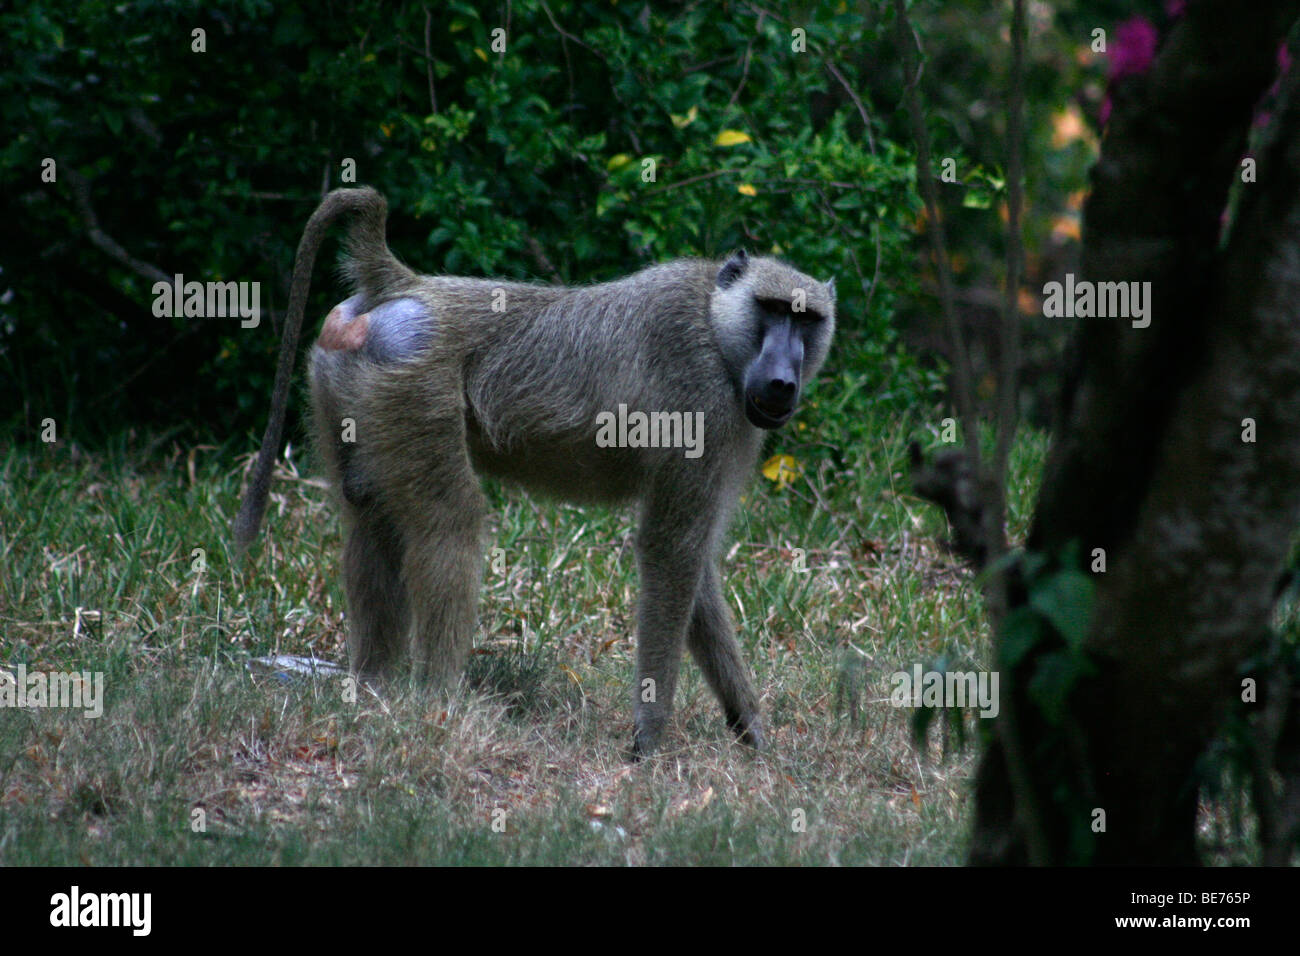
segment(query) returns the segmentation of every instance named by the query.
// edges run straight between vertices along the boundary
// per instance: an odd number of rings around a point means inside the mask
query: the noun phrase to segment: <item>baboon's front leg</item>
[[[730,613],[722,593],[718,571],[711,558],[702,572],[688,632],[688,646],[722,706],[728,726],[741,741],[761,749],[764,743],[757,697],[736,639]]]
[[[644,508],[638,538],[638,560],[640,580],[637,639],[638,645],[636,679],[634,689],[634,728],[633,759],[640,759],[654,753],[671,712],[683,647],[701,575],[708,554],[707,545],[709,521],[700,519],[686,502],[676,501],[665,504],[652,503]]]

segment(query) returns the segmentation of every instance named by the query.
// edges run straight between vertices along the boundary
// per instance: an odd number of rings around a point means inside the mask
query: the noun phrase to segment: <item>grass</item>
[[[71,446],[5,452],[0,471],[0,668],[105,673],[103,716],[50,708],[0,710],[0,864],[956,864],[964,860],[975,750],[947,747],[939,720],[920,745],[911,738],[910,712],[888,705],[889,673],[945,655],[973,668],[991,663],[980,601],[969,575],[942,551],[943,517],[907,492],[904,461],[913,423],[883,417],[864,426],[877,440],[830,457],[791,431],[768,450],[795,455],[805,474],[784,489],[758,475],[739,509],[723,564],[727,596],[760,691],[771,747],[760,756],[732,743],[698,670],[686,662],[663,754],[644,765],[629,766],[635,572],[628,511],[565,507],[489,486],[492,510],[478,641],[466,681],[450,694],[411,688],[351,697],[341,676],[283,681],[250,672],[249,659],[278,652],[346,662],[338,521],[324,489],[291,459],[276,477],[264,540],[242,571],[229,557],[228,531],[248,461],[207,446],[143,452],[125,438],[104,454],[89,457]],[[1022,537],[1046,440],[1029,432],[1015,448],[1010,511],[1013,537]]]

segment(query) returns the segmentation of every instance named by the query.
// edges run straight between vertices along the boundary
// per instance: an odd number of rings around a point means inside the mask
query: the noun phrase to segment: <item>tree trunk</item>
[[[1248,14],[1233,0],[1192,0],[1146,73],[1120,81],[1086,211],[1082,280],[1150,283],[1150,326],[1137,329],[1125,318],[1081,319],[1028,550],[1053,557],[1075,541],[1088,569],[1095,549],[1104,549],[1106,572],[1091,574],[1096,589],[1084,649],[1099,670],[1070,694],[1064,722],[1050,723],[1024,690],[1044,654],[1032,653],[1001,680],[1017,725],[1019,774],[1009,772],[1002,734],[986,749],[977,776],[973,864],[1011,864],[1029,862],[1031,845],[1046,849],[1045,863],[1187,864],[1195,862],[1196,762],[1230,702],[1241,699],[1241,668],[1267,633],[1275,586],[1300,518],[1300,112],[1293,69],[1283,82],[1284,106],[1258,162],[1257,182],[1246,184],[1227,247],[1219,243],[1229,186],[1239,177],[1253,112],[1276,73],[1277,50],[1300,11],[1294,0],[1254,3]],[[1026,795],[1039,811],[1038,834],[1027,834]],[[1025,592],[1011,589],[1010,610],[1027,603]],[[1033,794],[1015,793],[1016,778],[1029,780]],[[1243,440],[1245,419],[1254,421],[1255,441]],[[1104,833],[1096,830],[1097,810],[1104,811]]]

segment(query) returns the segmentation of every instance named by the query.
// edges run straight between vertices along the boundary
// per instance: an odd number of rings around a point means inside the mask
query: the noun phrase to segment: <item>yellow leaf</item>
[[[1019,311],[1025,315],[1041,315],[1042,306],[1037,296],[1032,292],[1025,288],[1019,288],[1017,295],[1017,300]]]
[[[1061,149],[1077,141],[1082,141],[1092,148],[1097,148],[1096,135],[1087,124],[1078,106],[1072,103],[1051,117],[1053,132],[1051,143],[1053,149]]]
[[[488,60],[488,56],[486,52],[480,48],[474,48],[474,52],[482,61],[487,62]]]
[[[379,125],[381,131],[386,138],[391,138],[393,130],[393,125],[388,123],[383,123]]]
[[[802,474],[802,468],[793,456],[782,454],[771,457],[762,467],[762,474],[768,479],[776,483],[779,490],[790,485]]]
[[[624,167],[631,163],[633,160],[629,154],[621,153],[610,158],[607,162],[607,171],[615,171]]]
[[[1064,242],[1070,240],[1081,241],[1081,225],[1078,215],[1067,215],[1056,216],[1052,221],[1052,238],[1058,242]]]
[[[745,183],[747,184],[738,184],[737,189],[738,193],[748,196],[757,196],[757,190],[753,185]]]
[[[737,145],[744,143],[751,142],[751,137],[747,134],[741,131],[735,130],[722,130],[715,139],[715,145],[725,147]]]
[[[449,32],[456,33],[465,29],[468,25],[465,20],[458,18],[453,20],[449,28]]]
[[[684,128],[694,122],[698,115],[698,106],[692,106],[685,115],[670,114],[670,119],[672,123],[676,128],[680,129]]]
[[[373,53],[369,53],[362,57],[362,63],[370,63],[376,61],[376,55]]]

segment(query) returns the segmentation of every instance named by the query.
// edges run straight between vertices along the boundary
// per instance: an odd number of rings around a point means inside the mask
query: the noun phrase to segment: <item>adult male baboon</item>
[[[640,501],[637,553],[640,576],[634,754],[653,752],[670,711],[683,644],[689,647],[722,705],[729,726],[744,742],[762,746],[757,700],[740,654],[719,580],[715,557],[733,504],[756,462],[763,431],[784,425],[795,409],[803,382],[822,366],[834,329],[834,289],[774,260],[737,253],[723,261],[675,260],[605,284],[574,288],[417,274],[396,260],[385,244],[386,202],[371,188],[330,192],[310,219],[299,247],[268,425],[248,491],[235,524],[237,547],[245,550],[258,531],[282,430],[294,356],[315,256],[327,226],[342,216],[350,220],[344,269],[356,293],[330,311],[311,356],[315,438],[341,502],[345,534],[344,573],[350,621],[350,667],[365,678],[390,676],[408,657],[417,673],[441,682],[459,675],[471,647],[481,570],[483,498],[476,473],[491,474],[569,501]],[[702,425],[703,435],[687,436],[691,424]]]

